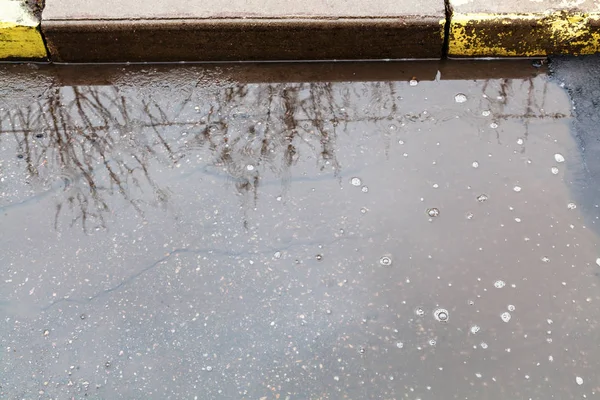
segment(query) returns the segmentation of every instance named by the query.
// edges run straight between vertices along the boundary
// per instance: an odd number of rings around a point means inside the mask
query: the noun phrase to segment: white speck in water
[[[339,376],[334,376],[334,380],[337,381],[339,381],[340,377],[339,379]]]
[[[459,93],[455,95],[455,102],[458,103],[463,103],[467,101],[467,97],[466,95],[462,93]]]
[[[519,192],[523,189],[519,186],[514,186],[513,190],[516,192]]]
[[[582,385],[583,383],[584,382],[582,377],[577,376],[576,379],[577,386],[578,385]]]
[[[206,371],[210,372],[211,371],[214,369],[210,366],[207,366],[206,369]]]
[[[360,211],[362,214],[366,214],[368,210],[366,207],[362,207]]]
[[[474,326],[471,326],[470,331],[472,334],[476,334],[477,333],[481,330],[480,326],[476,325],[472,325]]]
[[[433,217],[431,218],[439,216],[440,213],[439,209],[435,208],[431,208],[427,210],[427,212],[428,216]]]
[[[435,183],[431,186],[434,188],[438,188],[440,186],[436,183]]]
[[[472,164],[473,169],[474,168],[478,168],[479,167],[479,163],[476,161],[475,160]]]
[[[515,311],[516,307],[513,305],[508,305],[507,309],[512,312]]]
[[[389,266],[392,264],[392,260],[391,257],[386,255],[387,256],[382,256],[379,261],[382,266]]]
[[[600,265],[600,258],[597,258],[596,261],[596,263],[599,267]]]
[[[488,196],[486,194],[482,194],[478,196],[477,199],[478,202],[484,202],[488,200]]]
[[[367,193],[369,190],[367,186],[363,186],[361,189],[361,190],[363,193]]]
[[[397,348],[402,349],[404,346],[403,342],[397,342],[396,345]]]
[[[563,163],[565,160],[564,156],[562,154],[558,153],[557,152],[554,156],[555,161],[558,163]]]
[[[549,361],[552,362],[553,362],[554,359],[552,355],[551,354],[548,358]]]
[[[473,219],[474,216],[473,213],[469,212],[466,214],[466,218],[469,220]]]
[[[490,125],[490,128],[494,129],[498,128],[498,124],[496,122],[492,122]]]
[[[498,280],[494,282],[494,287],[499,289],[505,287],[506,283],[502,280]]]
[[[552,168],[551,166],[551,173],[555,175],[556,175],[560,172],[559,171],[558,167],[553,166]]]
[[[434,318],[439,321],[442,322],[447,322],[449,318],[449,314],[447,310],[442,308],[441,308],[434,310]]]
[[[553,324],[553,320],[551,319],[547,319],[547,323],[550,325]]]
[[[423,309],[419,307],[415,309],[415,314],[420,317],[424,315],[425,313]]]
[[[481,342],[480,346],[482,347],[480,348],[486,349],[488,348],[488,344],[485,342]]]
[[[248,164],[246,167],[247,170],[249,171],[253,171],[255,169],[254,165]]]
[[[481,378],[482,376],[482,374],[481,373],[477,373],[474,375],[478,378]]]
[[[405,144],[405,141],[404,140],[400,140],[397,142],[401,145]]]
[[[522,145],[524,144],[524,140],[522,138],[518,138],[517,140],[517,144]]]
[[[417,80],[413,78],[413,79],[410,80],[409,83],[410,86],[416,86],[418,85],[418,81]]]
[[[571,202],[572,203],[569,203],[568,202],[567,207],[569,210],[573,210],[577,208],[576,204]]]
[[[362,182],[360,178],[356,177],[352,177],[354,178],[351,178],[350,183],[354,186],[360,186]]]
[[[482,112],[482,116],[485,116],[486,117],[491,115],[491,111],[487,110],[483,110]]]
[[[502,321],[506,323],[510,321],[511,317],[511,314],[509,312],[505,312],[501,314],[501,317]]]
[[[273,257],[276,259],[282,258],[281,257],[281,252],[277,251],[278,252],[275,252]]]
[[[541,256],[541,261],[545,263],[547,263],[551,260],[548,257],[544,256],[542,258]]]
[[[429,341],[429,345],[431,346],[435,346],[436,344],[436,340],[434,339],[430,339]]]

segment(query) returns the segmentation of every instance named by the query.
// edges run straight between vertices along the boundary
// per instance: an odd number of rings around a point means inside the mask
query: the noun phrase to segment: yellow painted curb
[[[591,54],[600,52],[600,14],[568,11],[560,11],[541,14],[492,14],[482,13],[454,14],[451,20],[448,53],[452,57],[498,57],[515,56],[524,57],[545,56],[553,54],[570,54],[574,55]]]
[[[5,59],[39,59],[48,57],[39,28],[39,22],[26,7],[22,1],[16,0],[0,0],[0,60]]]

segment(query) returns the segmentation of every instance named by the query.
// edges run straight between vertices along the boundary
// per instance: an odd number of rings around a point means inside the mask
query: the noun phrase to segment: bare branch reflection
[[[5,141],[2,135],[11,134],[16,144],[17,155],[27,171],[27,179],[45,191],[60,193],[55,206],[55,229],[60,229],[61,221],[67,220],[71,226],[79,226],[86,232],[107,228],[107,216],[111,211],[111,196],[120,196],[143,218],[148,207],[167,208],[172,194],[167,184],[159,185],[153,176],[158,168],[173,168],[194,158],[203,157],[207,165],[231,183],[241,198],[243,207],[255,207],[265,176],[277,177],[285,193],[293,179],[292,169],[300,159],[315,160],[316,168],[339,178],[342,166],[336,155],[336,144],[340,135],[350,129],[361,129],[362,124],[369,124],[369,130],[378,129],[386,136],[411,124],[432,120],[426,110],[409,112],[401,97],[407,82],[358,82],[263,83],[259,84],[230,82],[215,84],[211,81],[191,79],[189,74],[183,79],[174,73],[140,80],[153,74],[153,70],[142,70],[124,76],[113,85],[99,86],[54,86],[41,98],[25,106],[0,110],[0,141]],[[534,118],[532,100],[522,116],[503,114],[505,104],[500,101],[493,111],[495,118]],[[510,81],[483,86],[497,91],[496,97],[505,99]],[[172,87],[162,82],[179,82]]]

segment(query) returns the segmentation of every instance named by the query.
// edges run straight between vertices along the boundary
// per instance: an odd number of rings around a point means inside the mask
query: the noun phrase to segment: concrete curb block
[[[590,13],[563,10],[539,14],[523,14],[453,13],[450,25],[448,44],[448,57],[538,57],[550,55],[565,54],[575,55],[592,54],[600,51],[600,13]]]
[[[0,60],[20,60],[43,59],[47,58],[47,52],[39,29],[40,23],[30,10],[26,6],[23,2],[16,0],[0,0]]]
[[[42,28],[53,61],[66,62],[118,62],[213,61],[307,60],[424,58],[439,59],[443,45],[444,20],[437,17],[415,18],[295,19],[205,19],[102,21],[43,21]]]

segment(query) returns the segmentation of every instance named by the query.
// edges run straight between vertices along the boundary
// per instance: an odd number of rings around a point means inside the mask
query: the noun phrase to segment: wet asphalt
[[[554,59],[548,71],[525,62],[168,66],[0,66],[0,198],[0,399],[560,399],[597,398],[600,391],[600,313],[598,212],[600,161],[596,130],[600,92],[595,80],[598,59]]]

